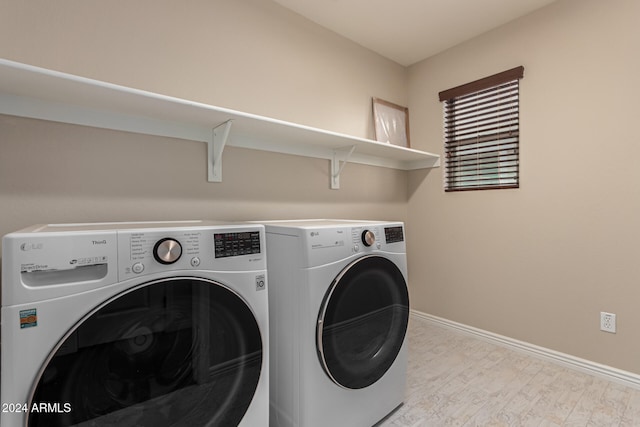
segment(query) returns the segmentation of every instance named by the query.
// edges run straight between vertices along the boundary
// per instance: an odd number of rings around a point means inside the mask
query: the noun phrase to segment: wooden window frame
[[[444,104],[445,160],[444,188],[446,192],[493,189],[519,188],[519,80],[524,76],[524,67],[520,66],[503,72],[440,92],[439,97]]]

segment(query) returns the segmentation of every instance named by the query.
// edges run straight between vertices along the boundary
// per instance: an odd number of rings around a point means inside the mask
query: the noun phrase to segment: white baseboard
[[[459,331],[496,344],[559,364],[569,368],[574,369],[631,387],[636,389],[640,389],[640,375],[612,367],[532,344],[459,323],[432,315],[415,310],[411,310],[411,315],[415,317],[443,327]]]

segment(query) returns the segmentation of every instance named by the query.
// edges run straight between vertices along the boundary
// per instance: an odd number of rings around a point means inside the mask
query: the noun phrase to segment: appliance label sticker
[[[27,310],[22,310],[19,312],[20,320],[20,327],[21,329],[33,327],[37,326],[37,309],[29,309]]]
[[[265,275],[263,274],[261,275],[257,275],[256,278],[256,291],[266,290],[266,282]]]

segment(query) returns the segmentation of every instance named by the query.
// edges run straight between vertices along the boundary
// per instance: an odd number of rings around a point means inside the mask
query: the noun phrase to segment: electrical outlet
[[[604,312],[600,312],[600,330],[611,333],[616,333],[616,314]]]

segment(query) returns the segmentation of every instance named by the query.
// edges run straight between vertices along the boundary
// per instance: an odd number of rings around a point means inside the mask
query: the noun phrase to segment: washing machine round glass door
[[[336,384],[349,389],[359,389],[367,387],[379,380],[393,364],[402,346],[407,328],[409,312],[409,303],[407,285],[401,272],[393,262],[386,258],[373,255],[360,258],[348,265],[335,279],[326,293],[321,307],[317,325],[317,348],[320,361],[326,373]]]
[[[85,426],[234,426],[240,422],[252,401],[260,377],[262,361],[262,344],[259,327],[251,310],[241,297],[222,284],[199,278],[171,278],[147,283],[107,301],[87,316],[72,329],[54,351],[39,375],[29,405],[58,402],[57,408],[29,413],[28,427]]]

